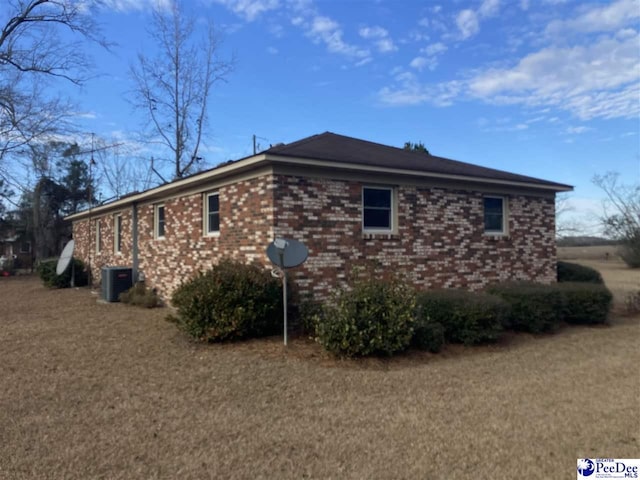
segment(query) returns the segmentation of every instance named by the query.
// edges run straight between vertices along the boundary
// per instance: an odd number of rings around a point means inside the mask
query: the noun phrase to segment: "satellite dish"
[[[277,238],[267,246],[266,253],[271,262],[281,268],[291,268],[296,267],[305,262],[308,257],[308,250],[304,244],[296,240],[291,239]]]
[[[62,275],[66,270],[71,262],[73,255],[74,247],[75,243],[72,238],[65,246],[58,261],[56,271],[56,275]]]

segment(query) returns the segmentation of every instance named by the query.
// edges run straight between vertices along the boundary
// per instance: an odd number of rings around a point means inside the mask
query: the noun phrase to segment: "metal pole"
[[[287,280],[286,271],[283,267],[282,271],[283,271],[283,297],[284,317],[284,345],[287,346]]]

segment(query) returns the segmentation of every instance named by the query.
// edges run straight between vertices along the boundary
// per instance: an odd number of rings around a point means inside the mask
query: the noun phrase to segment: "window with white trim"
[[[362,192],[362,205],[363,209],[362,220],[363,232],[391,232],[394,227],[394,220],[393,189],[390,187],[363,187]]]
[[[220,229],[219,192],[214,192],[205,195],[205,235],[214,235],[219,233]]]
[[[155,238],[165,238],[165,208],[164,204],[159,204],[154,206],[154,234]]]
[[[493,196],[486,196],[483,198],[484,214],[484,232],[488,234],[506,234],[506,202],[503,197]]]
[[[114,251],[117,253],[122,251],[122,215],[117,213],[114,217]]]

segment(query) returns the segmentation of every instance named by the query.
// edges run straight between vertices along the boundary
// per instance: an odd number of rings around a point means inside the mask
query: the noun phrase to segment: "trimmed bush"
[[[561,261],[557,261],[557,282],[585,282],[597,284],[604,284],[601,274],[595,269],[585,266],[573,263]]]
[[[592,284],[588,283],[571,282],[558,284],[557,286],[563,297],[563,302],[562,319],[568,323],[575,324],[600,324],[606,322],[613,297],[610,291],[603,285]]]
[[[413,334],[415,295],[412,289],[398,280],[386,281],[374,279],[357,280],[351,290],[338,290],[331,303],[324,304],[320,315],[316,315],[315,322],[316,339],[324,348],[333,353],[350,357],[372,355],[389,355],[406,349],[410,344]]]
[[[200,274],[183,284],[174,292],[171,300],[178,313],[177,317],[171,319],[184,331],[195,338],[204,341],[220,341],[263,336],[275,333],[281,326],[283,311],[280,282],[272,277],[270,273],[259,265],[248,265],[233,260],[225,259],[204,274]]]
[[[69,288],[71,285],[72,268],[71,263],[62,275],[57,275],[56,271],[58,259],[48,259],[40,262],[37,267],[37,272],[44,285],[49,288]],[[81,260],[73,258],[74,284],[76,287],[88,285],[88,276],[85,265]]]
[[[562,321],[563,307],[563,296],[556,285],[546,285],[524,282],[496,284],[488,289],[489,293],[500,296],[509,303],[510,307],[506,325],[512,329],[534,333],[550,332],[556,330]]]
[[[135,284],[127,291],[120,293],[119,300],[123,303],[135,306],[138,306],[146,308],[152,308],[161,306],[161,302],[155,290],[146,288],[143,282],[139,282]]]
[[[434,353],[440,352],[445,343],[445,329],[440,323],[419,317],[416,321],[414,328],[414,333],[412,341],[413,346],[421,350],[425,350]]]
[[[510,306],[501,298],[485,293],[477,293],[460,290],[438,290],[420,293],[418,297],[418,316],[422,324],[436,323],[444,327],[444,337],[447,342],[462,343],[466,345],[471,345],[496,341],[501,335],[503,331],[503,325]]]

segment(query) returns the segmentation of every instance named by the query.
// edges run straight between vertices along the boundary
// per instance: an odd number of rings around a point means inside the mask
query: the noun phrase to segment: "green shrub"
[[[562,319],[568,323],[575,324],[598,324],[606,322],[613,297],[610,291],[603,285],[592,284],[588,283],[571,282],[556,285],[563,297],[563,302]]]
[[[601,274],[595,269],[585,266],[573,263],[561,261],[557,261],[557,282],[585,282],[597,284],[604,284]]]
[[[74,273],[74,284],[76,287],[81,286],[86,286],[88,283],[88,274],[84,263],[81,260],[73,258],[73,270],[71,263],[62,275],[57,275],[56,271],[58,259],[50,259],[41,261],[37,267],[37,272],[44,285],[49,288],[69,288],[71,284],[72,269]]]
[[[146,288],[143,282],[139,282],[135,284],[127,291],[120,293],[119,300],[123,303],[148,308],[160,307],[161,302],[155,290]]]
[[[439,290],[420,293],[418,297],[418,313],[421,323],[436,322],[444,327],[444,337],[447,342],[462,343],[469,345],[495,341],[500,337],[503,331],[503,324],[509,309],[508,304],[500,298],[486,293],[477,293],[460,290]]]
[[[315,327],[316,339],[324,348],[333,353],[350,357],[382,354],[389,355],[407,348],[412,338],[414,321],[415,295],[409,287],[398,280],[386,281],[371,279],[357,280],[351,290],[338,290],[330,303],[324,304],[321,314],[316,316]]]
[[[307,299],[300,302],[298,307],[299,321],[299,325],[302,333],[315,337],[316,333],[316,323],[321,316],[322,318],[323,304],[311,299]]]
[[[440,323],[419,317],[416,320],[414,327],[414,333],[412,341],[412,345],[420,350],[424,350],[436,353],[440,352],[445,343],[445,329]]]
[[[510,307],[507,321],[505,325],[513,329],[535,333],[549,332],[557,329],[562,320],[563,306],[563,297],[556,285],[546,285],[524,282],[496,284],[488,289],[489,293],[500,296],[509,303]]]
[[[177,317],[173,319],[178,326],[190,335],[202,341],[220,341],[262,336],[274,333],[281,327],[283,314],[281,289],[279,280],[273,278],[270,273],[259,265],[248,265],[232,260],[224,259],[210,270],[184,283],[173,293],[171,301],[177,312]]]

